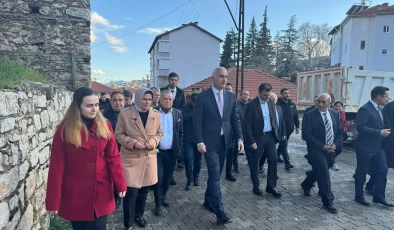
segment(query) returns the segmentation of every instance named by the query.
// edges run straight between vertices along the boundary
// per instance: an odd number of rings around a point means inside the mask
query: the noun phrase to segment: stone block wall
[[[27,65],[43,73],[47,76],[54,82],[60,85],[64,85],[71,90],[81,86],[88,86],[90,82],[91,71],[90,66],[90,0],[11,0],[0,1],[0,57],[7,57],[20,60]]]
[[[51,85],[46,85],[34,83],[25,83],[15,90],[0,90],[0,230],[13,230],[48,229],[49,225],[49,217],[44,206],[50,151],[50,147],[55,129],[62,118],[72,99],[72,93],[64,88],[56,88]]]

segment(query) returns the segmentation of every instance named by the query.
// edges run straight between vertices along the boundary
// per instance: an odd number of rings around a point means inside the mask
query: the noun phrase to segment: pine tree
[[[230,68],[234,62],[232,58],[233,54],[233,43],[232,36],[228,31],[226,34],[225,40],[222,47],[223,50],[221,55],[220,66],[227,68]]]
[[[233,63],[231,63],[235,66],[237,58],[238,46],[238,33],[233,29],[235,28],[231,28],[229,33],[230,33],[232,41],[232,47],[233,53],[232,57]]]
[[[256,58],[255,53],[256,55],[256,48],[258,37],[258,33],[256,23],[254,17],[253,17],[249,30],[246,36],[246,41],[244,49],[245,49],[244,54],[245,55],[244,60],[244,66],[246,67],[253,68],[257,68],[255,59]]]
[[[274,53],[273,50],[271,38],[270,31],[268,28],[268,23],[267,4],[263,15],[263,21],[260,25],[261,28],[258,35],[255,58],[254,58],[257,62],[256,64],[258,69],[268,73],[272,73],[272,61]]]
[[[290,77],[294,78],[297,72],[299,63],[298,51],[294,48],[296,44],[298,38],[296,26],[296,17],[297,16],[293,15],[288,23],[288,29],[281,31],[285,33],[280,37],[279,42],[280,42],[280,46],[277,63],[277,76],[282,77]]]

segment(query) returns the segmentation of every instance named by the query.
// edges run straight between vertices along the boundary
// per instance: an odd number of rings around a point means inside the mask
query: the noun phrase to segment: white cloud
[[[91,14],[91,23],[94,24],[108,25],[110,24],[108,20],[102,16],[98,14],[99,13],[93,11]]]
[[[152,34],[161,34],[167,31],[172,30],[172,28],[147,28],[145,29],[140,30],[136,31],[139,33]]]
[[[91,28],[90,33],[91,44],[92,43],[94,43],[97,39],[97,37],[93,29],[94,28]]]
[[[110,35],[109,33],[105,33],[105,36],[107,40],[110,44],[118,46],[122,46],[124,45],[124,41],[123,40]]]
[[[91,74],[101,75],[105,75],[105,72],[103,70],[97,69],[99,70],[94,70],[90,71],[93,73]]]
[[[126,53],[128,51],[127,47],[117,46],[110,46],[110,47],[114,52],[121,53]]]

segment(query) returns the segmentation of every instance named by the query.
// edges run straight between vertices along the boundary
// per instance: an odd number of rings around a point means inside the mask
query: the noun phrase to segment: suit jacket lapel
[[[383,126],[383,122],[382,118],[379,113],[377,109],[378,108],[375,108],[373,104],[369,101],[369,103],[368,101],[371,110],[375,112],[372,112],[376,115],[374,116],[379,118],[377,119],[379,119],[382,126]]]
[[[131,117],[133,120],[136,126],[141,132],[144,136],[146,140],[147,138],[147,137],[145,129],[142,123],[142,121],[140,117],[138,112],[135,107],[132,107],[131,112]],[[152,114],[151,107],[150,109],[146,125],[147,128],[148,126],[149,121],[150,119],[150,115]]]
[[[263,122],[264,124],[264,119],[263,115],[260,101],[258,97],[257,97],[253,100],[255,100],[255,103],[256,109],[258,113],[260,118]]]
[[[215,110],[216,111],[218,116],[221,118],[218,106],[216,99],[216,95],[214,95],[214,90],[213,92],[212,87],[208,89],[211,92],[207,92],[210,96],[208,97],[211,97],[211,101],[213,101],[213,105]]]
[[[324,122],[319,110],[317,109],[315,110],[314,111],[314,112],[318,122],[322,125],[324,133],[325,133],[325,127]]]

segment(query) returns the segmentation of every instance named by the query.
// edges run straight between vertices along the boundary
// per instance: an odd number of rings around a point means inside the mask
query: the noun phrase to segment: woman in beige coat
[[[123,201],[124,223],[125,229],[131,229],[135,221],[139,227],[146,227],[147,223],[143,217],[147,195],[149,190],[149,186],[156,184],[158,182],[157,161],[157,155],[156,148],[163,134],[160,125],[160,115],[158,111],[151,108],[153,92],[146,88],[139,88],[135,95],[135,105],[131,107],[124,109],[119,115],[115,133],[117,141],[122,145],[120,150],[127,187],[127,192]]]

